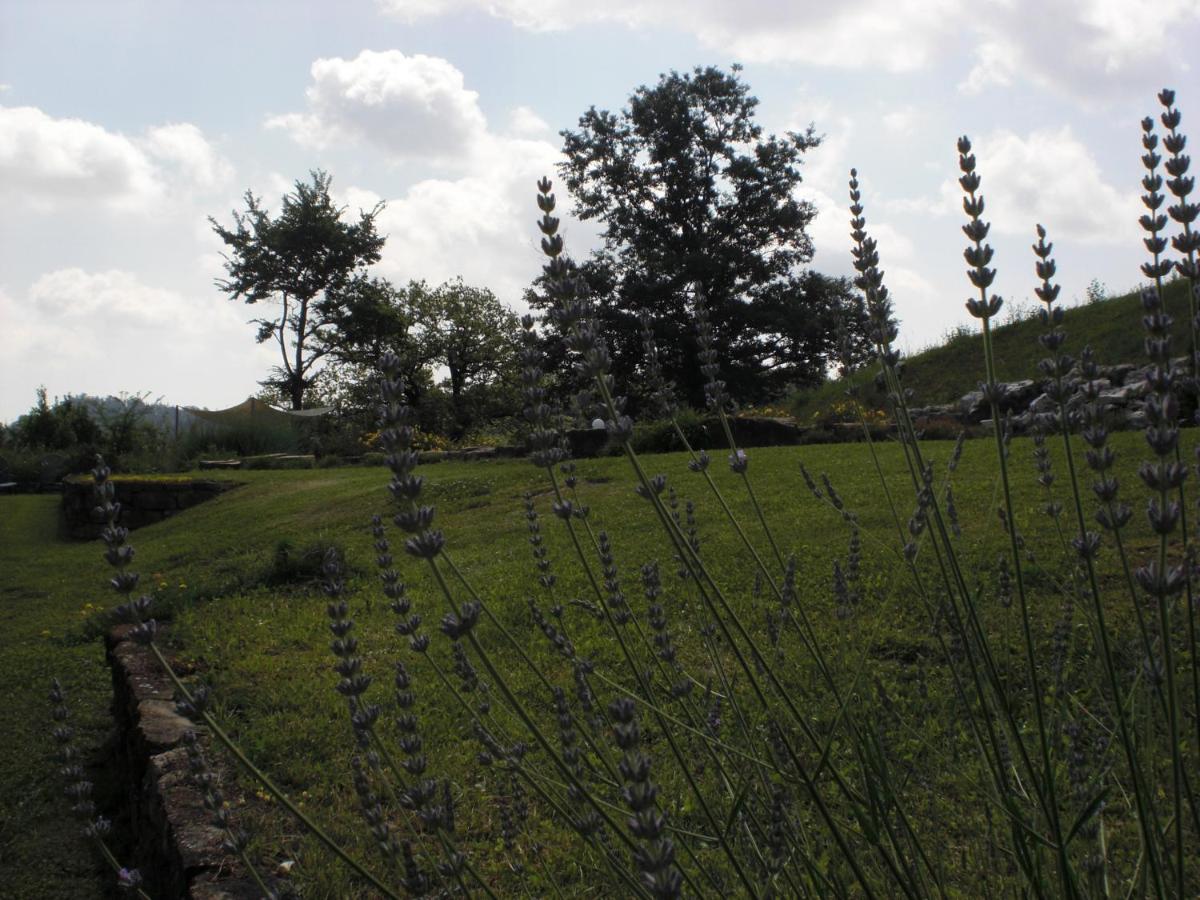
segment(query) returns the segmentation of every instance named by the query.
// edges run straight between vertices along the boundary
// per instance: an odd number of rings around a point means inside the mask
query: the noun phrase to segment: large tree
[[[816,213],[812,204],[797,197],[803,154],[820,143],[813,130],[766,136],[753,118],[757,104],[735,65],[729,74],[713,67],[663,75],[655,86],[638,88],[620,113],[590,109],[580,118],[577,131],[563,131],[565,160],[560,168],[580,219],[602,222],[604,246],[578,266],[597,302],[597,314],[612,349],[617,377],[635,381],[640,361],[637,312],[651,312],[665,368],[694,404],[703,401],[702,379],[694,362],[693,297],[697,289],[706,297],[726,380],[735,398],[753,402],[789,386],[821,380],[836,347],[832,332],[840,319],[856,331],[862,318],[850,284],[802,270],[814,253],[807,229]]]
[[[374,221],[382,206],[360,212],[357,221],[344,221],[345,208],[338,207],[330,195],[331,176],[322,171],[313,171],[309,182],[297,181],[293,192],[283,197],[279,215],[273,218],[251,191],[245,194],[246,211],[234,213],[234,228],[226,228],[210,217],[212,228],[227,246],[225,279],[217,279],[217,286],[233,299],[242,299],[249,304],[275,304],[274,311],[252,321],[258,326],[257,340],[277,342],[283,362],[263,384],[277,389],[290,399],[293,409],[302,409],[305,391],[319,374],[315,364],[335,346],[331,336],[343,291],[372,263],[378,261],[385,239],[376,233]]]

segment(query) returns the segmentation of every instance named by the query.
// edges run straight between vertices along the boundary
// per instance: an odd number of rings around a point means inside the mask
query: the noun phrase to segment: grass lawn
[[[568,895],[591,896],[616,887],[598,881],[595,854],[554,821],[536,798],[511,851],[501,841],[502,815],[513,799],[497,768],[480,766],[468,721],[423,659],[407,649],[378,585],[368,517],[387,510],[386,469],[369,468],[237,473],[244,486],[167,521],[134,532],[135,569],[175,620],[170,639],[215,691],[218,713],[253,758],[376,870],[383,870],[361,824],[349,776],[354,749],[344,701],[335,691],[324,598],[315,584],[279,575],[280,541],[294,558],[315,542],[345,547],[349,567],[348,596],[366,669],[376,679],[368,699],[387,705],[395,660],[409,666],[431,777],[451,779],[461,846],[502,897],[524,888],[541,895],[550,874]],[[966,897],[995,863],[979,855],[986,822],[970,739],[954,713],[954,698],[923,607],[896,562],[899,541],[865,445],[751,450],[751,474],[784,556],[795,554],[799,597],[842,689],[873,709],[894,707],[904,714],[878,724],[906,777],[924,841],[939,850],[949,883]],[[0,894],[26,898],[93,896],[101,882],[89,850],[72,832],[49,757],[47,686],[53,675],[64,680],[84,746],[98,748],[105,739],[110,688],[97,635],[101,620],[91,609],[112,604],[99,543],[68,543],[57,538],[57,497],[0,496],[0,611],[9,641],[0,659],[8,699],[0,707]],[[569,693],[572,672],[531,624],[528,600],[565,603],[564,620],[580,653],[597,662],[596,686],[611,700],[605,679],[628,684],[629,672],[611,637],[584,609],[595,600],[551,507],[544,475],[524,461],[445,463],[422,468],[450,554],[511,632]],[[708,667],[699,633],[705,621],[644,501],[634,495],[628,464],[622,458],[579,461],[579,500],[590,506],[592,528],[609,532],[622,587],[643,628],[646,608],[638,571],[647,561],[660,563],[671,629],[684,666],[703,682]],[[1016,611],[993,601],[997,560],[1006,540],[995,512],[998,500],[993,444],[969,441],[953,481],[968,579],[982,590],[985,623],[1012,652],[1000,662],[1015,681],[1021,677]],[[747,627],[769,646],[765,609],[744,549],[732,539],[715,503],[680,454],[645,457],[648,472],[665,472],[681,503],[694,499],[701,552]],[[1012,443],[1018,522],[1034,561],[1026,569],[1039,648],[1050,654],[1054,625],[1065,617],[1057,579],[1072,555],[1041,508],[1029,440]],[[353,897],[359,889],[317,844],[265,803],[246,813],[262,859],[296,861],[296,879],[308,897]],[[807,492],[797,463],[829,477],[863,528],[862,599],[849,618],[838,618],[832,588],[834,559],[845,561],[849,532],[837,513]],[[434,643],[428,656],[451,671],[448,643],[436,627],[446,607],[424,569],[402,551],[399,531],[389,528],[398,569]],[[792,635],[779,644],[777,665],[817,726],[830,724],[836,714],[810,660]],[[1095,680],[1087,610],[1079,603],[1068,621],[1067,694],[1054,699],[1056,711],[1087,694]],[[512,672],[512,686],[544,722],[553,722],[551,696],[518,664],[514,652],[487,623],[479,625],[482,643]],[[553,600],[537,585],[521,498],[532,491],[558,582]],[[702,830],[697,810],[673,802],[686,794],[672,780],[665,741],[643,720],[672,821]],[[884,444],[879,453],[902,521],[914,505],[897,447]],[[1133,472],[1145,449],[1140,434],[1114,436],[1126,498],[1139,505]],[[770,552],[731,473],[714,463],[714,475],[761,552]],[[1132,672],[1131,611],[1114,589],[1109,623]],[[1107,819],[1114,854],[1128,853],[1129,809],[1112,799]],[[1139,561],[1151,545],[1143,517],[1136,514],[1128,536]],[[941,482],[953,444],[929,443]],[[1120,588],[1112,552],[1102,554],[1104,584]],[[498,722],[508,723],[494,684],[490,688]],[[1184,432],[1188,460],[1196,433]]]

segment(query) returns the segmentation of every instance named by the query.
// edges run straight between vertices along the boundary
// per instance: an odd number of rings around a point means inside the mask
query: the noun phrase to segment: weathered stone
[[[1030,379],[1025,379],[1020,381],[1003,383],[1004,395],[1000,404],[1002,411],[1016,411],[1026,409],[1031,401],[1041,392],[1041,383]]]
[[[1137,381],[1118,387],[1114,387],[1107,390],[1102,390],[1099,395],[1100,399],[1111,406],[1125,406],[1141,398],[1147,393],[1148,387],[1144,381]]]
[[[1136,365],[1128,363],[1101,367],[1101,374],[1109,379],[1114,386],[1121,386],[1125,385],[1130,376],[1138,370]]]
[[[1057,409],[1058,404],[1045,393],[1041,393],[1029,404],[1028,411],[1034,414],[1051,412]]]
[[[238,459],[226,459],[222,460],[203,460],[199,461],[198,465],[201,470],[222,469],[240,469],[242,466],[242,460]]]
[[[184,732],[197,726],[174,711],[171,683],[150,650],[129,640],[130,626],[120,626],[109,633],[106,643],[114,684],[113,712],[116,722],[115,775],[129,799],[128,815],[134,846],[129,864],[140,868],[151,896],[240,900],[260,895],[237,861],[224,852],[222,831],[212,825],[210,813],[203,807],[203,797],[190,779],[186,749],[179,745]],[[207,762],[222,783],[230,783],[219,754],[206,745]],[[279,892],[284,883],[270,877],[271,888]],[[226,800],[236,800],[226,789]],[[208,743],[201,732],[201,745]]]
[[[729,421],[737,444],[749,447],[760,446],[791,445],[797,443],[798,435],[795,422],[792,418],[759,416],[736,416]]]
[[[138,725],[141,735],[151,753],[157,753],[177,746],[185,733],[195,727],[194,723],[176,712],[173,700],[152,700],[143,700],[138,707]]]
[[[984,403],[982,391],[976,390],[963,395],[958,402],[958,410],[967,422],[979,423],[986,414],[986,407]]]

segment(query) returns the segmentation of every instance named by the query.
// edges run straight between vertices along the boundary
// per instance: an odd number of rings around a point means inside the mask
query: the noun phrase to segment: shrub
[[[1160,179],[1154,120],[1143,122],[1149,288],[1141,295],[1148,356],[1147,461],[1139,469],[1148,521],[1140,528],[1116,478],[1098,364],[1087,347],[1068,357],[1048,233],[1037,225],[1034,249],[1046,358],[1040,368],[1055,409],[1037,419],[1032,442],[1042,508],[1016,507],[1011,437],[1002,418],[991,336],[1004,304],[989,290],[994,276],[976,160],[966,137],[958,141],[972,296],[967,308],[982,328],[995,462],[986,484],[956,483],[962,440],[936,466],[918,436],[894,343],[898,334],[855,171],[849,182],[857,285],[865,293],[877,368],[904,468],[890,478],[867,441],[879,480],[879,509],[852,509],[829,477],[799,468],[803,485],[844,532],[846,553],[830,561],[797,558],[799,538],[765,516],[757,492],[795,490],[792,484],[757,484],[749,455],[735,444],[705,299],[691,299],[702,374],[737,499],[713,478],[713,457],[691,443],[649,340],[643,373],[653,401],[686,455],[688,473],[651,474],[634,445],[637,432],[608,374],[609,357],[566,260],[548,179],[538,184],[551,319],[603,409],[609,438],[628,459],[642,514],[620,523],[641,547],[657,532],[672,556],[631,571],[585,498],[559,431],[533,318],[522,319],[521,381],[531,461],[542,474],[557,541],[552,542],[532,493],[524,498],[532,573],[520,614],[495,602],[510,586],[480,591],[437,521],[418,462],[398,357],[382,359],[380,443],[391,471],[394,533],[379,515],[371,523],[380,584],[404,642],[390,674],[391,698],[372,688],[373,651],[360,647],[345,587],[348,573],[338,548],[326,547],[320,569],[339,684],[355,743],[353,788],[378,870],[347,850],[242,755],[244,768],[369,889],[385,896],[446,892],[564,893],[582,865],[587,891],[642,897],[715,896],[1193,896],[1200,879],[1200,785],[1196,785],[1200,691],[1195,570],[1179,430],[1179,395],[1197,390],[1200,355],[1174,370],[1160,283],[1176,268],[1188,275],[1193,305],[1198,299],[1200,234],[1186,227],[1168,242],[1161,207],[1186,226],[1197,219],[1172,93],[1162,92],[1171,180]],[[94,476],[121,613],[161,661],[149,601],[135,599],[128,534],[117,528],[108,473],[100,464]],[[922,636],[911,644],[857,630],[879,584],[894,582]],[[496,803],[492,840],[465,834],[452,776],[478,779]],[[687,482],[712,495],[738,552],[711,554],[696,508],[676,493]],[[449,748],[426,745],[428,722],[450,716],[478,763],[468,776],[444,768]],[[232,747],[202,688],[186,685],[168,666],[182,709]],[[996,514],[981,522],[960,520],[955,493],[969,489],[988,495]],[[400,571],[425,571],[443,609],[438,625]],[[984,565],[972,551],[977,535],[998,527],[1006,552]],[[247,840],[214,801],[215,822],[248,867]],[[868,516],[895,526],[892,546],[867,545]],[[571,869],[533,851],[548,841],[573,859]],[[281,546],[275,568],[291,572],[294,550]],[[561,584],[561,549],[580,575]],[[490,843],[504,848],[492,864],[477,849]],[[814,623],[822,610],[842,626],[836,631]],[[391,553],[398,532],[408,564]],[[815,561],[830,577],[816,590]],[[313,578],[315,545],[303,565]]]
[[[345,549],[336,543],[327,540],[319,539],[300,547],[285,539],[278,542],[275,546],[270,567],[263,579],[263,583],[269,586],[302,585],[317,587],[323,577],[323,566],[330,557],[343,566],[346,558]]]
[[[637,453],[664,453],[682,450],[687,445],[698,447],[711,447],[716,442],[719,425],[716,420],[689,408],[682,408],[674,418],[641,422],[635,424],[631,444]]]

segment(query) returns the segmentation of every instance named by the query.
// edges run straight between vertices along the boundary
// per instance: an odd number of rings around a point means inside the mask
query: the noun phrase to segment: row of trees
[[[488,290],[453,280],[435,288],[417,280],[401,288],[368,272],[371,264],[379,260],[384,241],[374,224],[381,207],[359,212],[357,220],[348,222],[330,195],[331,177],[318,170],[284,197],[280,213],[273,218],[251,192],[245,194],[246,210],[235,214],[232,229],[209,219],[226,246],[226,277],[216,283],[229,296],[268,311],[252,321],[257,327],[257,341],[277,343],[281,361],[263,385],[298,410],[307,405],[334,404],[348,411],[371,409],[369,372],[385,348],[398,353],[405,362],[411,404],[430,413],[425,401],[435,386],[435,373],[443,373],[449,411],[424,423],[459,437],[496,406],[496,387],[509,372],[514,358],[517,317]]]
[[[614,372],[624,384],[635,384],[642,365],[638,313],[650,312],[667,374],[693,406],[704,402],[692,329],[695,294],[705,296],[726,380],[736,400],[755,403],[822,380],[838,350],[838,336],[848,336],[852,354],[862,354],[864,328],[863,304],[849,282],[806,269],[814,251],[807,231],[816,210],[797,196],[803,154],[820,143],[813,130],[766,137],[754,119],[756,104],[735,65],[729,74],[712,67],[662,76],[657,86],[639,88],[619,113],[591,108],[581,117],[577,131],[563,131],[565,161],[559,167],[579,218],[603,224],[603,246],[578,264],[614,357]],[[436,386],[450,400],[449,432],[457,437],[513,400],[501,387],[513,364],[515,317],[490,291],[454,281],[433,289],[420,281],[401,288],[369,274],[386,240],[375,230],[379,206],[350,221],[330,197],[330,175],[317,171],[285,198],[274,219],[251,192],[230,228],[209,220],[227,247],[226,276],[216,284],[231,297],[271,311],[255,320],[259,342],[277,342],[282,363],[266,383],[297,409],[314,400],[334,398],[348,407],[368,407],[368,372],[384,348],[404,358],[413,402],[419,410]],[[543,309],[548,301],[536,281],[524,297],[532,309]],[[547,331],[547,347],[558,343]]]

